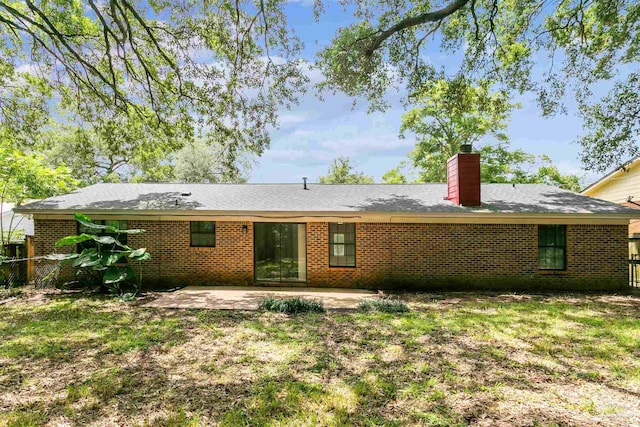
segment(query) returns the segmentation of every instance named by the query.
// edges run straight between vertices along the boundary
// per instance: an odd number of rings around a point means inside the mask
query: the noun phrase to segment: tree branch
[[[376,50],[381,46],[384,41],[393,35],[407,28],[414,27],[429,22],[436,22],[441,20],[456,12],[467,4],[471,0],[454,0],[454,2],[447,6],[437,11],[424,13],[417,16],[405,18],[393,26],[386,30],[382,31],[379,35],[374,38],[370,46],[365,52],[366,57],[371,57]]]
[[[25,0],[26,5],[28,6],[30,10],[40,17],[50,30],[32,20],[31,21],[49,35],[52,39],[62,44],[75,59],[82,65],[84,69],[90,72],[107,85],[113,90],[115,96],[121,99],[126,103],[128,102],[120,91],[118,87],[110,82],[108,78],[104,75],[94,66],[89,62],[83,58],[84,57],[68,43],[64,35],[59,32],[57,28],[40,9],[39,9],[29,0]],[[7,9],[6,5],[3,6]]]

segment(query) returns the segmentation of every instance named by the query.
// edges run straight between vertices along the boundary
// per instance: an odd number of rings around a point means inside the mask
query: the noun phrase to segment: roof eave
[[[590,191],[594,190],[603,185],[611,179],[621,173],[634,167],[635,167],[636,163],[640,162],[640,156],[637,156],[618,166],[614,169],[601,178],[587,186],[587,187],[580,191],[581,194],[586,194]]]
[[[394,212],[370,211],[235,211],[201,210],[101,210],[40,209],[20,209],[16,212],[25,215],[33,215],[41,217],[62,216],[70,216],[79,212],[89,216],[120,216],[146,218],[175,218],[214,217],[275,218],[291,219],[298,218],[337,218],[359,220],[373,217],[404,218],[417,218],[434,219],[438,218],[467,219],[478,218],[502,220],[507,219],[561,219],[566,218],[598,220],[628,220],[640,218],[640,212],[614,212],[610,213],[576,212],[485,212],[474,211],[460,212],[408,212],[404,211]]]

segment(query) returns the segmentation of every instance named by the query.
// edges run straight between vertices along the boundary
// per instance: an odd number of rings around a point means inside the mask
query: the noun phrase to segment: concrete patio
[[[373,291],[354,289],[317,288],[265,287],[202,286],[201,286],[190,286],[173,292],[161,294],[158,298],[143,305],[144,307],[190,309],[239,310],[257,310],[259,301],[263,298],[268,297],[290,298],[295,297],[318,300],[323,302],[325,309],[334,310],[355,309],[363,299],[376,297],[377,293]]]

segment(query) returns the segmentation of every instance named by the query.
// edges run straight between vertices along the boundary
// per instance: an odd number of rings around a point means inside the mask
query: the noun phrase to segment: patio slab
[[[296,297],[319,300],[323,302],[325,308],[330,310],[355,309],[363,299],[377,297],[377,293],[373,291],[354,289],[270,287],[197,286],[190,286],[173,292],[162,294],[156,299],[142,306],[145,307],[187,309],[243,310],[257,310],[259,301],[266,297],[278,297],[285,298]]]

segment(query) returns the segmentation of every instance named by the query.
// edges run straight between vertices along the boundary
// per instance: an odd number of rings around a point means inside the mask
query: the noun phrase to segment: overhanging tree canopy
[[[64,100],[81,104],[78,108],[84,113],[106,108],[126,115],[137,114],[147,120],[154,118],[157,125],[168,124],[168,129],[184,125],[204,129],[214,139],[224,143],[226,157],[232,162],[235,155],[244,149],[260,154],[269,143],[267,127],[276,123],[278,106],[291,104],[306,81],[297,56],[302,45],[288,29],[280,2],[249,1],[219,2],[108,0],[104,2],[71,0],[46,1],[42,0],[9,1],[0,0],[0,74],[0,85],[6,82],[3,78],[22,66],[32,67],[32,73],[44,78]]]
[[[563,0],[551,2],[544,0],[479,0],[425,1],[415,2],[384,0],[373,3],[362,0],[346,2],[355,6],[354,23],[338,31],[331,45],[319,53],[319,61],[326,77],[320,88],[343,91],[349,95],[367,98],[372,108],[385,108],[384,94],[391,84],[406,84],[409,96],[418,95],[440,70],[425,51],[434,46],[450,60],[447,71],[448,75],[462,75],[471,80],[482,79],[493,82],[503,90],[535,93],[544,114],[553,114],[564,110],[563,99],[567,93],[573,93],[584,117],[588,133],[583,139],[583,157],[587,166],[602,170],[626,157],[638,153],[638,147],[634,140],[640,135],[640,119],[637,100],[640,51],[640,4],[633,0],[600,1],[594,0]],[[616,82],[611,94],[601,99],[593,99],[590,86],[602,81]],[[619,66],[624,66],[626,71],[620,73]],[[450,65],[459,59],[459,65]]]

